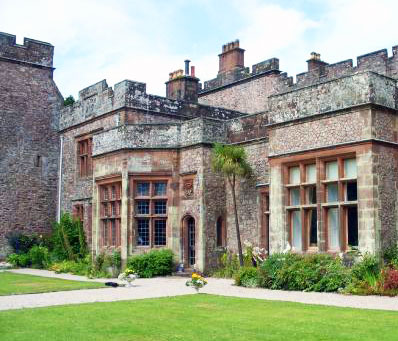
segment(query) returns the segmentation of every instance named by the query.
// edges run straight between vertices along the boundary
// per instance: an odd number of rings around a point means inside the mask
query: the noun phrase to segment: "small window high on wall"
[[[226,245],[225,239],[226,239],[225,233],[225,229],[224,222],[222,217],[220,217],[217,219],[216,226],[216,243],[217,247],[222,247]]]
[[[88,138],[82,139],[77,142],[77,164],[78,172],[80,177],[84,177],[91,176],[92,174],[92,137]]]

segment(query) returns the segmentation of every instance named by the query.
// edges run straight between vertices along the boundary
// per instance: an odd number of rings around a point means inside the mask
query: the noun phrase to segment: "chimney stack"
[[[321,60],[321,56],[320,54],[315,52],[311,52],[309,61],[308,59],[307,62],[308,68],[308,72],[319,72],[319,76],[320,75],[324,74],[325,70],[325,66],[329,64]]]
[[[176,100],[180,100],[190,102],[198,102],[199,79],[195,77],[195,67],[191,65],[191,75],[189,75],[189,66],[190,60],[185,60],[185,75],[182,69],[173,72],[169,74],[169,81],[166,82],[166,97],[172,99]]]
[[[222,46],[222,54],[219,54],[219,74],[241,68],[244,68],[244,54],[245,50],[239,47],[239,40],[234,40],[236,41],[228,43]]]
[[[189,76],[189,66],[190,60],[186,60],[184,61],[185,65],[185,75],[188,76]]]

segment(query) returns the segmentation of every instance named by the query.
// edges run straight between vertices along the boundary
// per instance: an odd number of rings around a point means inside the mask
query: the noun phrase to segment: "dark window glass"
[[[348,245],[355,247],[359,246],[358,245],[358,218],[357,207],[348,207],[347,210],[347,217],[348,237]]]
[[[191,217],[190,217],[187,222],[188,232],[188,261],[190,266],[195,265],[196,261],[196,255],[195,248],[196,250],[195,243],[195,220]]]
[[[112,237],[112,245],[116,245],[116,224],[115,220],[113,220],[111,221]]]
[[[108,235],[109,237],[109,233],[107,221],[106,219],[104,222],[103,220],[103,228],[104,232],[103,239],[104,245],[108,245],[109,244],[109,240]]]
[[[154,210],[155,214],[166,214],[166,209],[167,207],[166,200],[158,200],[154,202]]]
[[[154,223],[155,234],[154,237],[154,242],[156,246],[162,246],[166,245],[166,220],[155,220]]]
[[[306,192],[307,190],[307,203],[310,204],[315,204],[317,203],[316,198],[316,186],[309,186],[311,187],[307,187]]]
[[[309,233],[310,241],[309,239],[310,246],[315,247],[317,246],[317,210],[315,209],[313,210],[311,210],[307,213],[309,214],[308,221],[309,219],[310,229]]]
[[[116,197],[116,188],[113,184],[112,189],[112,199],[115,199]]]
[[[348,182],[346,185],[346,200],[349,201],[356,201],[357,199],[357,183],[356,181],[354,182]]]
[[[217,240],[217,246],[223,246],[223,232],[222,223],[222,219],[220,216],[217,220],[216,228],[217,236],[216,234]]]
[[[137,195],[140,196],[149,196],[150,188],[150,184],[146,182],[141,182],[143,183],[137,183]]]
[[[150,205],[149,204],[149,200],[139,200],[141,201],[137,201],[137,214],[149,214],[149,209]]]
[[[142,246],[149,246],[149,220],[147,219],[138,219],[137,222],[137,233],[138,231],[137,240],[137,245]]]
[[[157,182],[159,183],[154,183],[154,195],[157,196],[165,196],[166,194],[166,190],[167,184],[164,182]]]

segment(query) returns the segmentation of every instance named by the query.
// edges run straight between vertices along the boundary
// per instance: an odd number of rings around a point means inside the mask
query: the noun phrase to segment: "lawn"
[[[6,272],[0,272],[0,296],[8,295],[21,294],[38,293],[58,291],[71,290],[86,289],[104,287],[104,283],[88,282],[83,282],[44,277]]]
[[[11,340],[136,340],[144,341],[155,340],[159,341],[174,340],[287,340],[397,340],[398,312],[377,311],[309,305],[294,303],[228,297],[200,294],[165,298],[63,306],[6,311],[0,312],[0,333],[2,341]]]

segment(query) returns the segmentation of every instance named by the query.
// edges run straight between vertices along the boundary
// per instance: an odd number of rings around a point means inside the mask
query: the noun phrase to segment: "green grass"
[[[89,282],[83,282],[44,277],[6,272],[0,272],[0,296],[20,294],[39,293],[48,292],[70,290],[87,289],[94,288],[105,287],[103,283]]]
[[[199,294],[166,298],[63,306],[6,311],[0,312],[0,333],[2,341],[11,340],[135,340],[145,341],[152,340],[160,341],[171,340],[243,340],[247,341],[260,340],[397,340],[398,312],[377,311],[310,305],[295,303],[236,298]]]

